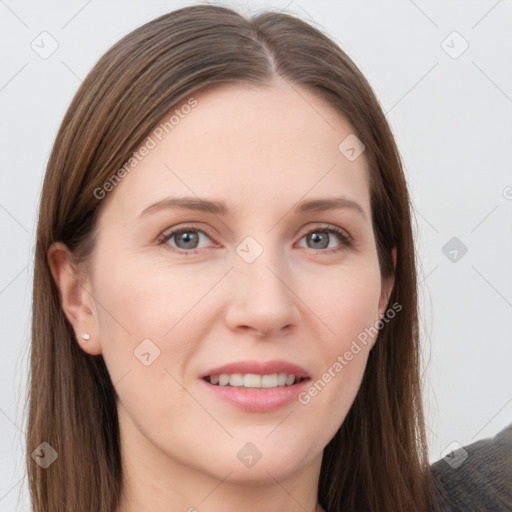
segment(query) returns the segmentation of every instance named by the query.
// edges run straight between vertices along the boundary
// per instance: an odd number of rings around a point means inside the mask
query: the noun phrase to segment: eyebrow
[[[194,197],[167,197],[145,208],[138,216],[141,217],[146,215],[151,212],[158,211],[164,209],[184,209],[196,211],[208,212],[217,215],[228,215],[229,210],[224,201],[207,200]],[[314,212],[336,209],[351,209],[359,213],[366,220],[366,214],[363,208],[356,202],[343,197],[336,197],[334,198],[323,198],[304,201],[298,204],[294,210],[298,213]]]

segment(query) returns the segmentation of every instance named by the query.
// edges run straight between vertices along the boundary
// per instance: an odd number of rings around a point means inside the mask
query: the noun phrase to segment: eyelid
[[[182,231],[201,231],[207,234],[209,233],[203,228],[198,227],[192,223],[187,223],[182,226],[178,225],[165,229],[157,238],[158,242],[165,240],[170,235],[175,234]]]
[[[325,223],[313,223],[313,226],[308,226],[298,232],[297,236],[303,236],[311,232],[316,230],[321,231],[326,231],[341,235],[349,241],[353,241],[353,239],[349,232],[345,229],[340,227],[333,224]]]

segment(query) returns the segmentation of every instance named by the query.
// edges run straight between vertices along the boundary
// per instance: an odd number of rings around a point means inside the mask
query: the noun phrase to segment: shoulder
[[[473,511],[512,511],[512,423],[506,428],[498,433],[495,437],[481,440],[459,449],[431,465],[431,471],[439,498],[440,512]]]

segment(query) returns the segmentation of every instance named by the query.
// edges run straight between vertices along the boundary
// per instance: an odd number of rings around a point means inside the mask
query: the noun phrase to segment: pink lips
[[[247,412],[269,412],[274,411],[297,400],[298,395],[309,385],[310,380],[309,375],[305,369],[295,364],[280,360],[263,362],[255,361],[242,361],[230,363],[207,371],[200,375],[200,383],[211,393],[216,397]],[[304,380],[289,386],[273,388],[249,388],[213,385],[204,378],[209,376],[236,373],[246,374],[250,373],[260,375],[278,373],[292,374]]]

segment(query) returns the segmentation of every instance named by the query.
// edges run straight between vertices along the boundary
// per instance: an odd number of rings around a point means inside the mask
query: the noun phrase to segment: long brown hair
[[[369,165],[372,218],[382,279],[393,275],[392,248],[397,247],[395,283],[389,302],[403,305],[400,313],[380,330],[378,341],[371,352],[361,386],[345,421],[324,450],[319,486],[319,502],[327,512],[346,510],[403,512],[432,510],[433,502],[421,396],[416,272],[409,197],[399,154],[387,121],[368,82],[347,55],[327,36],[306,22],[286,13],[266,11],[249,18],[226,7],[203,4],[182,8],[151,21],[122,38],[98,62],[80,86],[62,122],[49,159],[41,195],[34,272],[31,360],[28,404],[27,465],[31,498],[34,512],[86,511],[113,512],[118,507],[122,484],[119,429],[116,405],[116,392],[101,355],[92,356],[81,350],[61,307],[59,292],[53,280],[46,255],[52,242],[64,242],[79,263],[86,261],[94,247],[96,223],[102,202],[93,191],[104,185],[127,161],[166,113],[194,92],[219,83],[247,83],[266,86],[279,76],[292,85],[301,85],[318,94],[348,120],[364,146]],[[46,469],[38,465],[30,453],[45,441],[58,453],[58,459]]]

